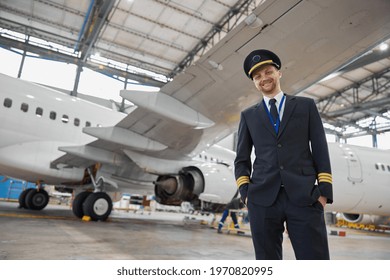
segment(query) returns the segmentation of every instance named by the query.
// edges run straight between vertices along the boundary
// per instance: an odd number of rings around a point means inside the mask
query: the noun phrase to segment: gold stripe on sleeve
[[[238,187],[238,188],[245,184],[248,184],[250,181],[248,176],[242,176],[238,178],[236,182]]]
[[[323,182],[332,184],[332,175],[329,173],[319,173],[318,175],[318,179],[319,183]]]

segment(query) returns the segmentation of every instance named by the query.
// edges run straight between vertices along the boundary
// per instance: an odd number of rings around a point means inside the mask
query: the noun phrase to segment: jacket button
[[[284,168],[283,164],[282,166],[281,164],[280,169],[283,170]]]
[[[281,146],[283,145],[279,143],[277,146],[279,148],[283,147]]]

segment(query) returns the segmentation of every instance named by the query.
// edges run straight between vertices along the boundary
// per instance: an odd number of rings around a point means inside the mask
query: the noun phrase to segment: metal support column
[[[21,59],[21,61],[18,73],[18,78],[21,78],[21,76],[23,69],[26,55],[27,51],[25,46],[23,49],[22,61]],[[27,35],[26,37],[25,44],[26,45],[28,44],[29,38],[31,36]]]
[[[83,62],[80,60],[79,59],[77,66],[76,78],[75,79],[73,91],[71,93],[72,96],[76,96],[78,95],[78,91],[77,93],[80,77],[81,73],[83,70]]]
[[[377,130],[376,121],[376,117],[375,117],[372,122],[372,128],[373,132],[372,137],[372,145],[375,149],[376,148],[378,147],[377,138]]]

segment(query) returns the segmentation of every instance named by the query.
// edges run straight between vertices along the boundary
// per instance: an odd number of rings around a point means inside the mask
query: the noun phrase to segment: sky
[[[76,75],[76,65],[41,59],[34,57],[26,57],[21,77],[22,79],[47,85],[68,90],[73,90],[73,86]],[[107,99],[111,99],[121,103],[122,99],[119,95],[119,91],[124,88],[123,82],[117,80],[85,68],[81,74],[78,92]],[[13,77],[17,77],[22,56],[18,54],[2,48],[0,48],[0,72]],[[360,146],[372,147],[372,136],[368,135],[367,136],[357,137],[348,139],[347,143]],[[378,149],[390,149],[390,133],[385,133],[377,135]],[[222,141],[222,145],[228,148],[232,148],[233,137],[229,137]],[[335,137],[332,135],[327,135],[328,142],[335,142]]]

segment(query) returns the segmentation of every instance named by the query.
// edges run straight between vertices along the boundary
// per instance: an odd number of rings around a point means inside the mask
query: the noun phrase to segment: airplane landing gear
[[[81,218],[88,216],[91,220],[96,221],[105,221],[111,213],[113,205],[110,196],[106,193],[102,191],[105,182],[104,178],[99,178],[96,183],[95,177],[96,173],[90,170],[92,169],[88,168],[87,171],[90,177],[93,186],[95,190],[94,192],[90,192],[86,191],[79,193],[75,198],[72,205],[72,210],[76,217]],[[99,167],[95,166],[95,170]]]
[[[49,196],[47,192],[43,189],[42,188],[38,189],[34,189],[30,188],[25,190],[20,194],[19,199],[19,208],[24,208],[34,210],[41,210],[46,207],[49,201]]]
[[[96,192],[98,193],[93,193],[88,196],[83,204],[83,210],[85,214],[95,221],[104,221],[107,219],[111,212],[112,208],[112,201],[110,197],[107,193],[101,192]]]
[[[81,218],[85,216],[89,216],[93,221],[105,221],[111,213],[112,209],[112,201],[110,197],[107,193],[103,192],[98,192],[94,193],[85,191],[78,194],[75,198],[72,205],[72,210],[76,217]]]

